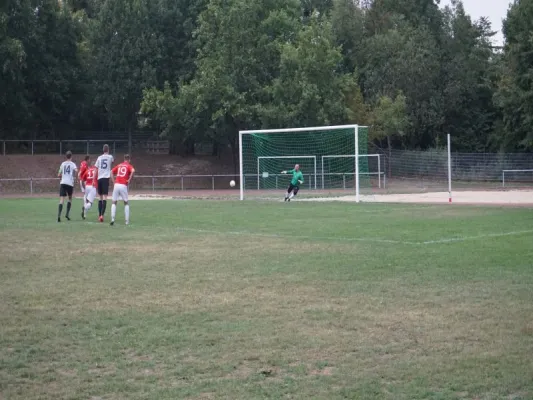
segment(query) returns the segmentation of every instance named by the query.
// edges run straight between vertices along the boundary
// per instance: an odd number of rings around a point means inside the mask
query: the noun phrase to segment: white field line
[[[436,244],[440,244],[458,242],[481,239],[502,237],[509,236],[513,236],[525,234],[529,234],[533,233],[533,230],[524,230],[522,231],[515,231],[499,233],[492,233],[473,236],[468,236],[453,238],[446,238],[428,241],[420,242],[419,244],[423,245]]]
[[[411,241],[394,240],[381,238],[362,238],[340,237],[309,236],[262,233],[243,231],[222,231],[188,228],[178,228],[177,230],[180,232],[203,233],[208,234],[225,235],[246,236],[272,238],[286,239],[311,240],[321,240],[345,242],[356,242],[379,243],[411,245],[417,246],[424,245],[455,243],[473,240],[511,236],[533,233],[533,230],[528,230],[486,234],[473,236],[466,236],[451,238],[445,238],[428,241],[417,242]]]
[[[294,235],[287,235],[241,231],[222,231],[187,228],[178,228],[177,230],[181,232],[204,233],[208,234],[227,235],[261,237],[269,238],[290,239],[288,238],[303,240],[325,240],[336,241],[359,242],[387,243],[392,244],[406,244],[415,245],[420,243],[397,240],[393,240],[377,238],[361,238],[339,237],[308,236]]]

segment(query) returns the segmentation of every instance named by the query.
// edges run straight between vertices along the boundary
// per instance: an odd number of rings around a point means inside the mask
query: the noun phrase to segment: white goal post
[[[533,173],[533,169],[506,169],[502,170],[502,187],[505,187],[505,174],[508,173]]]
[[[244,190],[245,186],[244,181],[244,158],[243,137],[247,135],[266,135],[274,134],[289,135],[292,133],[299,132],[301,133],[319,131],[323,132],[327,131],[344,130],[353,131],[354,143],[353,153],[349,155],[354,157],[355,193],[355,201],[360,203],[360,183],[358,155],[359,155],[359,128],[367,128],[367,126],[360,126],[356,124],[351,124],[349,125],[344,125],[322,126],[295,128],[273,129],[247,130],[243,130],[239,131],[239,178],[240,200],[244,200]],[[315,177],[316,175],[316,166],[315,168]],[[315,160],[315,167],[316,165],[316,158]]]
[[[321,157],[321,163],[322,185],[322,189],[324,189],[325,184],[324,161],[325,159],[344,158],[354,158],[357,156],[353,155],[326,155]],[[378,188],[381,188],[381,155],[379,154],[366,154],[362,155],[358,155],[358,157],[377,157],[378,162],[378,173],[377,171],[378,179]],[[372,173],[367,173],[370,174],[374,174]]]
[[[317,175],[317,165],[316,156],[258,156],[257,159],[257,189],[260,190],[260,183],[261,173],[260,166],[261,160],[266,159],[312,159],[314,164],[314,188],[317,189],[316,179]],[[276,172],[279,173],[279,171]]]

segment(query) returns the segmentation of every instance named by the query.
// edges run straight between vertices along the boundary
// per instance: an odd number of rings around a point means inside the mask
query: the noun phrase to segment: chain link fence
[[[457,153],[451,152],[451,163],[452,186],[455,190],[466,189],[491,189],[504,187],[528,187],[533,186],[533,154],[525,153]],[[395,150],[390,153],[382,151],[384,162],[384,169],[387,179],[387,187],[389,192],[406,192],[447,190],[448,170],[447,150],[421,151],[405,151]]]
[[[395,150],[391,152],[379,151],[380,157],[372,157],[369,161],[370,170],[363,182],[369,181],[365,188],[383,193],[411,193],[433,191],[447,191],[448,171],[447,150],[417,151],[407,151]],[[510,188],[533,188],[533,153],[451,153],[452,190],[480,190]],[[221,190],[230,189],[229,180],[235,180],[239,188],[238,175],[221,175],[216,173],[211,175],[138,175],[132,182],[132,190],[139,191],[182,190]],[[78,149],[80,153],[99,152],[104,141],[112,146],[113,152],[121,152],[127,145],[127,141],[114,141],[96,140],[92,141],[29,141],[26,148],[29,154],[38,154],[51,151],[60,153],[66,151],[66,146]],[[0,194],[30,193],[52,193],[57,191],[58,178],[34,178],[22,176],[17,179],[0,179]],[[316,176],[306,173],[306,190],[313,189],[315,185],[322,189],[322,183],[333,179],[337,184],[324,189],[354,190],[353,170],[326,178],[327,170],[323,177],[319,170]],[[275,184],[271,185],[273,189],[283,189],[286,185],[286,177],[271,175],[269,179],[275,180]],[[257,182],[257,175],[245,177],[245,181]],[[1,142],[5,149],[9,141]],[[17,141],[18,149],[22,145],[22,141]]]

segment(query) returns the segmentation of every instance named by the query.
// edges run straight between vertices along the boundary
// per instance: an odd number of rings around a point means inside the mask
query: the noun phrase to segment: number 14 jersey
[[[60,185],[61,184],[65,184],[70,186],[74,186],[74,174],[77,168],[75,163],[69,160],[70,161],[64,161],[61,165],[58,172],[61,177]]]

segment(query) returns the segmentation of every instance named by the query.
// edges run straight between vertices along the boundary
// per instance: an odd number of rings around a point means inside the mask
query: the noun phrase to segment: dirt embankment
[[[196,175],[203,174],[207,175],[216,174],[231,174],[235,172],[231,160],[207,156],[189,157],[188,158],[170,155],[134,155],[131,163],[135,166],[137,175]],[[56,155],[8,155],[4,156],[0,156],[0,179],[13,178],[42,178],[55,177],[59,166],[64,159],[64,156]],[[78,166],[83,159],[83,155],[74,155],[73,160]],[[123,161],[123,154],[115,154],[115,163]],[[94,161],[98,155],[92,155]]]

